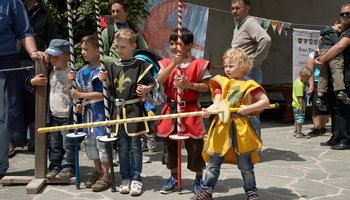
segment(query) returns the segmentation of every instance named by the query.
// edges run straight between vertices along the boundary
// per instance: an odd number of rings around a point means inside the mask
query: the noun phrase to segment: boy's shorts
[[[103,163],[109,163],[107,150],[106,143],[101,142],[97,139],[101,136],[96,137],[96,138],[91,135],[88,135],[84,142],[86,153],[89,160],[94,160],[101,159],[99,160]]]
[[[188,157],[188,163],[187,168],[192,171],[194,172],[201,171],[205,168],[205,162],[202,157],[202,151],[204,142],[202,138],[200,139],[196,139],[190,138],[187,140],[185,140],[185,147],[187,151]],[[168,138],[163,138],[164,146],[163,164],[166,164],[168,169],[173,169],[177,168],[177,146],[178,142],[174,140],[172,140]]]
[[[300,125],[304,124],[305,115],[305,111],[303,112],[300,111],[300,109],[296,108],[293,107],[294,116],[294,120],[296,124]]]

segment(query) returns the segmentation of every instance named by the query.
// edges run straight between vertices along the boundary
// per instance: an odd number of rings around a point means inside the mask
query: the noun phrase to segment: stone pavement
[[[264,147],[262,151],[262,157],[263,161],[255,166],[255,171],[260,199],[269,200],[310,199],[324,200],[328,199],[337,200],[350,200],[350,151],[335,151],[331,150],[327,147],[321,147],[318,143],[328,140],[330,134],[309,139],[297,139],[292,136],[294,128],[291,124],[286,124],[263,122],[262,136],[264,143]],[[161,165],[161,152],[157,152],[149,155],[153,163],[143,164],[143,175],[144,193],[139,197],[132,197],[128,195],[122,195],[118,193],[112,193],[110,190],[99,193],[94,193],[89,189],[85,189],[83,183],[80,190],[76,190],[74,185],[46,185],[40,193],[36,194],[26,194],[25,189],[26,187],[22,185],[0,186],[0,199],[7,200],[22,200],[26,199],[41,200],[79,200],[92,199],[96,200],[109,199],[154,199],[152,200],[189,199],[193,195],[191,191],[194,175],[186,169],[186,159],[184,155],[183,174],[183,191],[165,195],[160,194],[159,190],[164,181],[169,177],[169,172],[165,167]],[[241,176],[235,165],[223,165],[220,178],[216,187],[214,195],[215,199],[220,200],[233,199],[244,200],[245,196],[242,187]],[[33,175],[34,155],[30,154],[23,150],[18,150],[17,154],[14,158],[10,159],[10,168],[7,175]],[[80,152],[81,176],[82,181],[86,180],[86,175],[93,170],[92,164],[86,158],[85,153]],[[120,182],[119,173],[119,168],[115,166],[117,186]],[[305,133],[309,131],[312,126],[310,123],[303,127]]]

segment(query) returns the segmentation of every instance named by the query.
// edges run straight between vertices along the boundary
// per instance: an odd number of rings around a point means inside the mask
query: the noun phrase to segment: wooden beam
[[[44,179],[46,175],[47,165],[47,134],[38,134],[36,131],[35,142],[35,178],[40,179]],[[46,127],[46,120],[47,94],[47,86],[43,86],[41,87],[36,87],[36,91],[35,112],[35,128],[36,130],[40,127]],[[48,64],[40,61],[36,61],[36,74],[42,74],[46,77],[48,77]],[[32,184],[36,185],[38,181],[36,181]],[[28,190],[32,191],[31,189]]]

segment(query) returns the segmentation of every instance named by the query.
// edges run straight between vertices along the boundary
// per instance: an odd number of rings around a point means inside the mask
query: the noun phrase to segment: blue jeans
[[[55,132],[51,132],[49,136],[49,162],[50,160],[49,171],[55,170],[74,173],[75,161],[74,152],[75,148],[74,143],[74,139],[72,139],[65,136],[69,132],[67,131],[59,131]],[[64,125],[68,124],[68,120],[67,118],[63,118],[51,117],[50,120],[50,126],[57,126]]]
[[[124,128],[124,125],[120,125],[119,128],[118,135],[119,133],[119,139],[117,142],[118,147],[119,151],[120,167],[120,172],[122,180],[136,180],[140,181],[141,179],[142,165],[141,135],[132,137],[127,135]]]
[[[260,66],[255,66],[251,71],[249,75],[247,75],[247,78],[253,80],[259,84],[260,86],[262,82],[262,71]],[[258,135],[260,136],[261,134],[261,124],[259,115],[255,115],[257,116],[251,116],[250,119],[253,126],[256,130]]]
[[[5,174],[9,166],[8,157],[9,139],[9,135],[5,127],[5,86],[6,76],[4,72],[0,72],[0,174]]]
[[[247,196],[251,196],[252,194],[256,194],[257,192],[255,177],[254,170],[254,165],[251,163],[250,154],[245,154],[237,155],[236,153],[238,169],[239,168],[240,169],[244,184],[243,188]],[[212,193],[220,174],[220,168],[224,161],[224,157],[216,156],[211,156],[207,168],[204,180],[202,186],[202,188]]]

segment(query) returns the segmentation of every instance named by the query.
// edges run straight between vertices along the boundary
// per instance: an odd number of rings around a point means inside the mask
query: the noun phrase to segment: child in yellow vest
[[[262,146],[262,142],[256,130],[252,125],[250,120],[250,116],[258,114],[269,105],[269,100],[263,88],[253,80],[245,80],[244,77],[251,71],[251,62],[246,53],[241,49],[237,48],[233,48],[226,51],[223,57],[223,65],[226,76],[218,75],[211,79],[209,84],[213,100],[213,104],[207,108],[203,109],[205,113],[203,117],[209,117],[211,110],[218,109],[219,102],[224,99],[228,101],[231,107],[239,107],[238,112],[231,115],[231,119],[226,123],[221,122],[216,116],[213,120],[204,145],[202,154],[205,161],[209,163],[207,167],[206,174],[202,185],[201,192],[192,198],[192,200],[201,200],[212,199],[212,193],[218,179],[220,172],[220,168],[223,163],[228,163],[237,164],[241,172],[244,184],[244,190],[249,200],[257,200],[258,198],[254,172],[254,164],[259,161],[259,155],[258,153]]]

